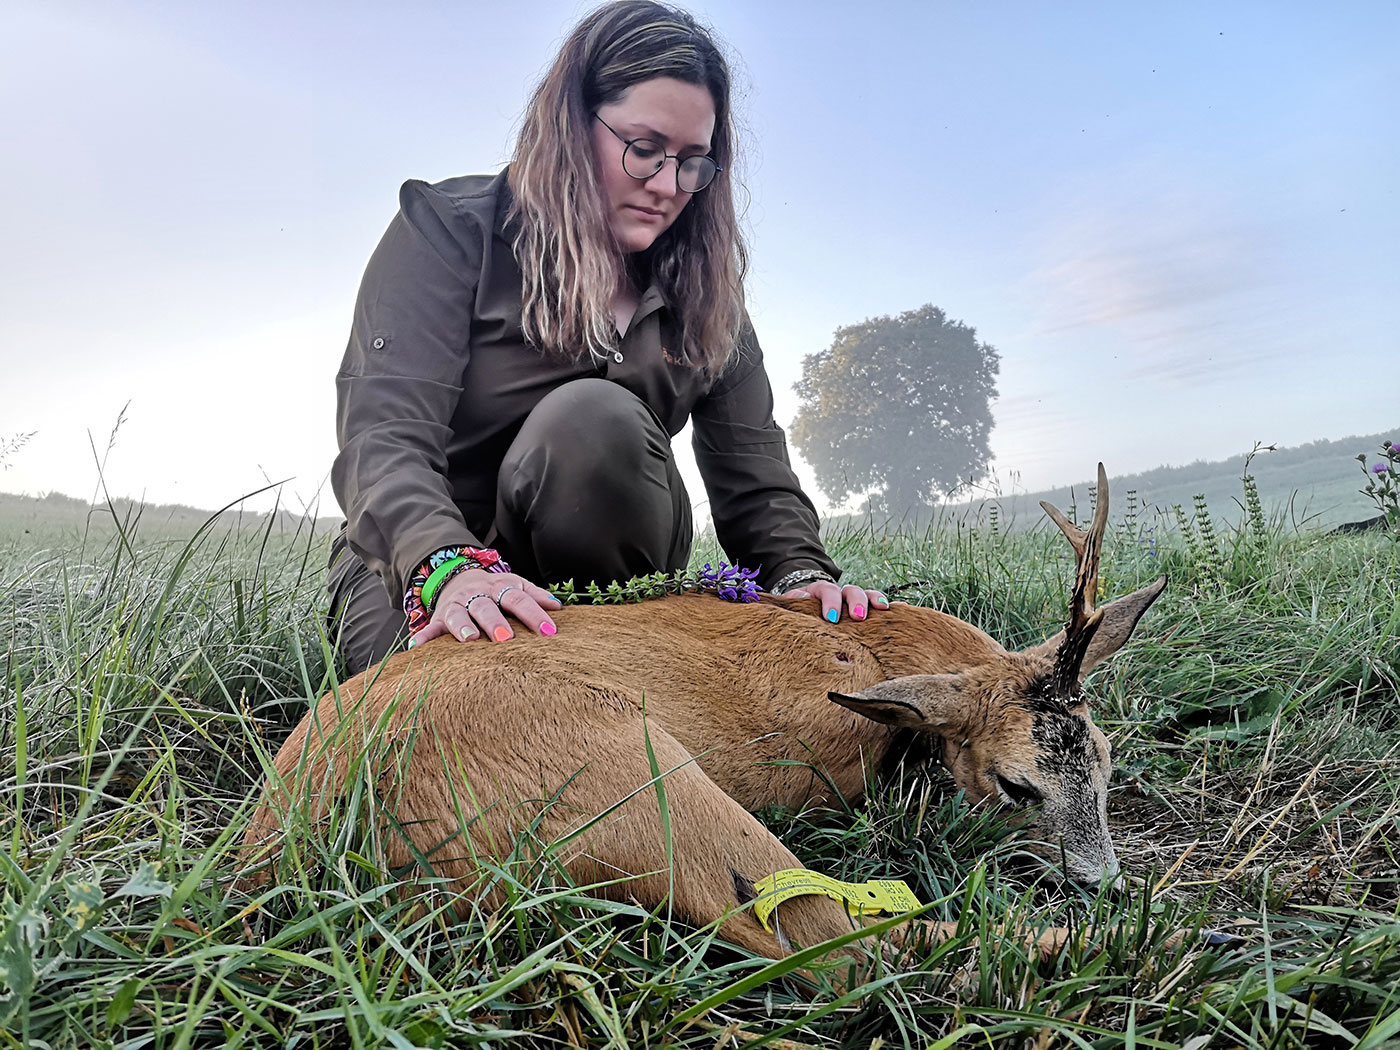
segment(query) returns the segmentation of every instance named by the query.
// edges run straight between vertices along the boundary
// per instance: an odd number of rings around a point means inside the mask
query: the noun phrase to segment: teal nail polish
[[[834,609],[827,610],[826,617],[830,622],[834,623],[838,621],[839,615],[838,611]]]

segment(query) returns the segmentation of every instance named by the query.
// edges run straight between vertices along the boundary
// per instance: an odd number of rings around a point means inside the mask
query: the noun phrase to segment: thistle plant
[[[1366,478],[1366,484],[1361,492],[1371,498],[1384,517],[1388,533],[1394,538],[1400,541],[1400,447],[1386,439],[1381,446],[1382,457],[1368,467],[1365,453],[1357,455],[1356,459],[1360,462]]]

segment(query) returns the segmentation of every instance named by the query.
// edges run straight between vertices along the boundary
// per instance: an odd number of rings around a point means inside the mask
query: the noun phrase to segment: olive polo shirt
[[[348,520],[347,540],[352,550],[382,579],[396,604],[417,566],[432,552],[453,545],[492,546],[498,468],[527,415],[548,392],[573,379],[598,376],[620,384],[646,403],[672,438],[692,419],[694,452],[707,491],[718,540],[733,563],[759,571],[764,586],[797,569],[812,568],[840,575],[819,541],[817,514],[790,467],[783,431],[773,419],[773,399],[757,341],[746,323],[736,351],[717,380],[667,357],[676,337],[674,319],[656,286],[647,289],[625,335],[606,359],[569,361],[540,353],[522,332],[522,280],[505,223],[512,196],[504,171],[494,176],[464,176],[431,185],[412,179],[399,190],[400,209],[369,261],[358,295],[350,338],[337,379],[339,452],[332,469],[332,488]]]

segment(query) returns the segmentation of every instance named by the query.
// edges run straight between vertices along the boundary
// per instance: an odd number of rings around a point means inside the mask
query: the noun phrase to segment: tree
[[[838,330],[829,349],[804,357],[802,379],[794,386],[803,402],[792,427],[793,442],[815,471],[819,487],[833,501],[844,501],[851,493],[868,493],[874,508],[898,514],[984,476],[989,455],[988,437],[992,424],[990,401],[996,394],[995,377],[999,371],[999,354],[991,345],[977,342],[975,330],[930,304],[895,317],[881,316]]]

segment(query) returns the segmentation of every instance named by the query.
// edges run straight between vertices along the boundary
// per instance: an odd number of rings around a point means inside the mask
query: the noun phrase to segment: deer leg
[[[705,926],[719,921],[721,937],[754,953],[775,959],[850,931],[854,926],[841,903],[819,896],[803,896],[782,903],[770,920],[773,931],[764,928],[746,905],[757,896],[752,884],[776,871],[803,867],[802,863],[765,827],[713,782],[678,741],[654,724],[646,728],[639,717],[619,727],[612,741],[615,759],[606,766],[588,766],[575,781],[565,800],[585,813],[601,811],[640,785],[645,785],[609,816],[594,823],[569,846],[568,870],[577,880],[594,882],[633,876],[604,892],[656,909],[669,898],[674,914],[693,925]],[[664,792],[670,843],[662,820],[661,795],[654,783],[647,751],[648,739]],[[566,832],[589,821],[575,818],[559,830]]]
[[[404,707],[403,715],[379,724],[375,706],[341,717],[323,700],[320,721],[333,729],[322,738],[303,722],[276,760],[290,787],[267,792],[250,828],[248,845],[272,854],[285,811],[305,795],[317,817],[338,792],[354,754],[368,747],[375,756],[369,767],[377,811],[391,818],[378,835],[386,868],[403,874],[418,869],[451,879],[468,895],[498,897],[483,877],[481,860],[537,862],[546,853],[580,884],[612,883],[593,892],[656,909],[669,902],[673,915],[697,927],[718,923],[721,937],[760,956],[775,958],[851,931],[852,921],[841,904],[826,897],[804,895],[781,904],[766,930],[752,914],[753,884],[776,871],[804,866],[777,838],[711,780],[680,743],[627,699],[596,689],[560,691],[548,704],[512,718],[495,717],[514,697],[491,703],[467,726],[450,724],[440,703]],[[305,771],[297,775],[296,765],[306,733],[313,734]],[[667,821],[663,822],[659,787],[664,790]]]
[[[782,903],[771,920],[775,933],[764,928],[752,914],[753,884],[774,871],[804,866],[770,831],[722,790],[675,738],[629,703],[584,705],[576,694],[558,696],[548,719],[515,723],[513,736],[483,723],[471,736],[471,747],[460,746],[464,733],[448,734],[430,718],[421,724],[407,766],[387,784],[383,803],[394,815],[399,831],[385,835],[387,864],[393,869],[427,861],[435,875],[453,878],[463,890],[481,892],[479,859],[552,859],[578,884],[599,887],[589,891],[656,910],[668,902],[674,916],[700,928],[718,923],[721,937],[762,957],[781,958],[798,946],[810,946],[848,932],[854,927],[842,904],[824,897],[801,897]]]

